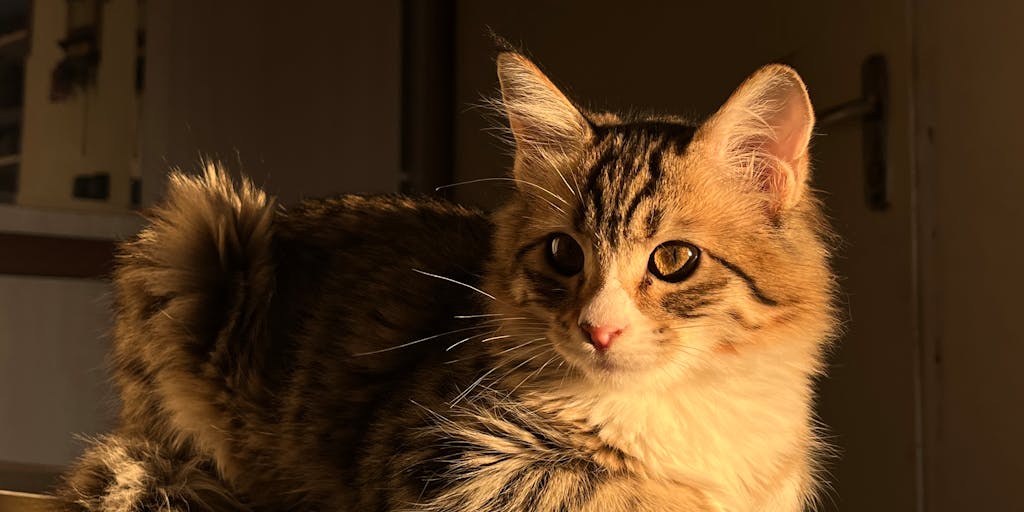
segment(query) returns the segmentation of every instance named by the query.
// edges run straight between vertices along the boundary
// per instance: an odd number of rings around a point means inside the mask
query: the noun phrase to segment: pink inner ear
[[[775,139],[771,145],[771,152],[782,160],[792,165],[796,165],[806,151],[806,143],[813,120],[812,114],[807,111],[807,107],[800,97],[792,97],[784,99],[785,107],[775,117],[771,123],[775,133]],[[792,93],[788,96],[797,96]]]
[[[806,90],[796,72],[790,68],[779,65],[768,65],[754,74],[743,83],[714,117],[707,135],[714,145],[718,145],[727,164],[743,174],[751,183],[770,195],[771,208],[776,211],[790,207],[798,202],[805,187],[808,170],[807,146],[814,121],[814,116]]]
[[[806,176],[807,170],[806,160],[807,144],[813,124],[813,113],[809,111],[809,106],[802,91],[794,87],[777,92],[784,106],[769,119],[774,135],[765,148],[774,158],[769,162],[764,163],[763,189],[776,197],[780,207],[787,207],[799,199]]]

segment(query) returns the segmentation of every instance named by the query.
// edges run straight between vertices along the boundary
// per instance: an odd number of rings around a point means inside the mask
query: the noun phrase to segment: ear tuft
[[[502,53],[507,52],[512,53],[522,53],[519,49],[508,40],[496,32],[489,26],[485,28],[494,45],[495,53]]]
[[[518,52],[506,51],[497,56],[497,70],[502,92],[502,104],[508,116],[510,129],[515,138],[517,157],[529,160],[549,160],[555,156],[568,154],[581,147],[590,135],[589,123],[567,97],[528,59]]]
[[[721,108],[701,129],[701,138],[709,143],[714,154],[729,168],[743,173],[768,195],[771,210],[777,212],[791,207],[799,202],[805,191],[809,174],[809,161],[808,148],[814,123],[814,113],[804,84],[795,70],[788,66],[775,64],[763,67],[748,78],[733,94]]]

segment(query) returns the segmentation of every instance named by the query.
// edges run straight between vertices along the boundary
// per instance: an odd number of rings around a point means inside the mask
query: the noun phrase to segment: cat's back
[[[249,183],[234,183],[222,170],[210,169],[201,177],[173,176],[167,200],[152,212],[150,225],[135,240],[123,245],[115,276],[117,306],[113,363],[124,400],[122,430],[143,432],[144,437],[192,447],[214,459],[229,480],[239,479],[254,485],[242,491],[276,493],[276,486],[261,488],[261,481],[301,487],[323,475],[326,467],[336,474],[356,461],[354,447],[376,419],[374,411],[393,396],[409,396],[409,372],[428,366],[455,373],[460,365],[443,365],[445,337],[432,337],[470,324],[455,317],[480,314],[484,297],[473,289],[489,251],[490,225],[484,214],[435,199],[350,195],[280,207]],[[431,372],[431,381],[446,382],[443,372]],[[434,343],[412,343],[428,337]]]
[[[422,338],[459,328],[459,316],[475,318],[483,312],[483,302],[489,298],[478,290],[482,270],[490,249],[490,222],[482,213],[439,200],[391,195],[347,195],[333,198],[307,201],[279,213],[274,229],[275,299],[270,315],[285,329],[270,334],[276,339],[295,338],[294,326],[302,326],[300,350],[325,350],[317,355],[339,364],[374,373],[397,370],[391,366],[410,360],[421,360],[427,353],[437,355],[436,343],[410,343]]]

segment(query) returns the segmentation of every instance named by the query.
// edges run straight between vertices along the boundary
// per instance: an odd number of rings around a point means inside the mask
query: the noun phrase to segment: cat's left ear
[[[784,65],[768,65],[755,72],[739,87],[722,107],[701,129],[701,139],[708,144],[713,156],[729,168],[752,180],[754,185],[767,194],[770,210],[776,214],[798,203],[808,186],[809,168],[808,148],[815,119],[813,110],[805,85],[794,69]]]
[[[497,70],[502,92],[502,103],[507,114],[510,128],[515,139],[517,159],[522,158],[529,162],[548,162],[561,156],[569,155],[581,148],[591,135],[591,129],[587,120],[565,95],[529,60],[518,52],[506,51],[497,56]]]

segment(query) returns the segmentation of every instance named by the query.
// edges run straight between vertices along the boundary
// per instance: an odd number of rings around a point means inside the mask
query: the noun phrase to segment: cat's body
[[[524,510],[607,511],[798,511],[813,498],[818,444],[813,425],[812,382],[833,323],[824,223],[806,187],[806,145],[813,120],[788,117],[789,94],[805,94],[791,70],[770,68],[744,86],[729,103],[755,97],[760,88],[783,87],[784,96],[758,117],[775,131],[766,139],[727,107],[701,129],[665,119],[621,120],[611,115],[581,115],[524,57],[505,52],[498,63],[517,150],[516,195],[492,217],[435,201],[351,196],[279,210],[260,192],[211,168],[203,178],[176,177],[150,228],[124,249],[116,276],[118,303],[114,363],[124,402],[121,428],[92,447],[69,478],[63,494],[88,510],[350,510],[479,512]],[[742,149],[764,160],[729,178],[719,177]],[[759,144],[724,139],[736,133],[762,137]],[[770,124],[775,110],[787,114],[778,126]]]

